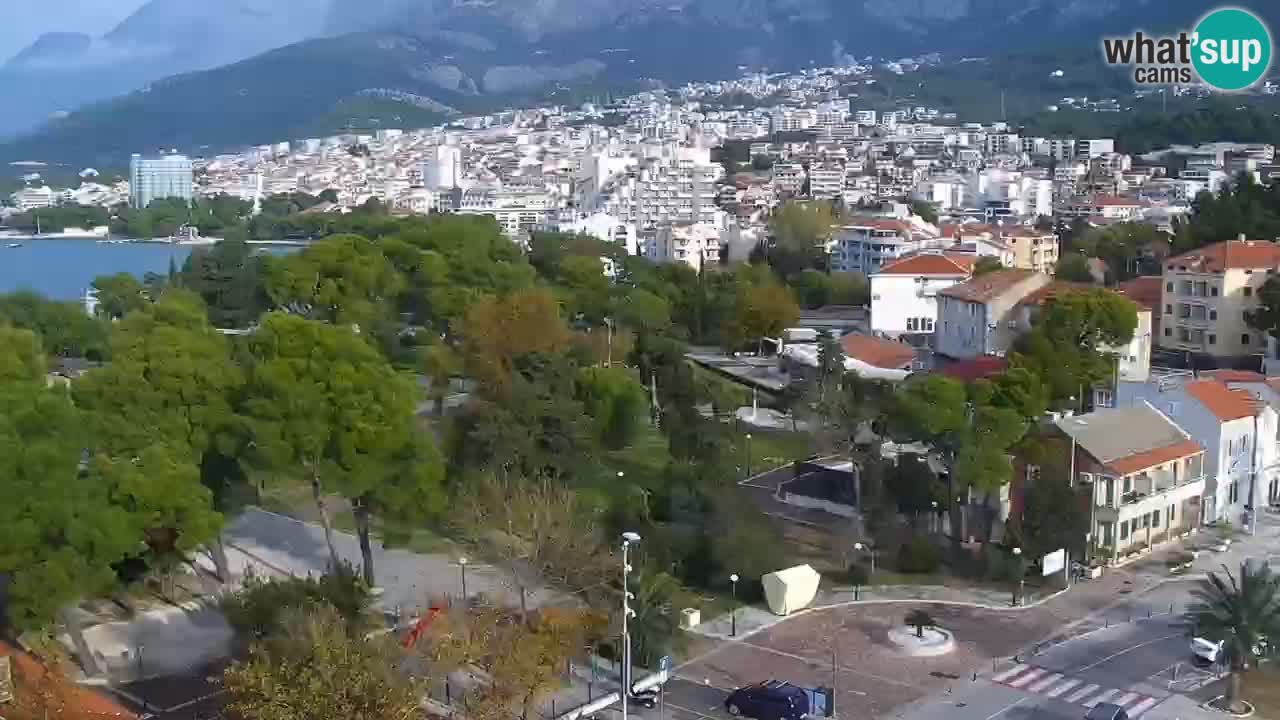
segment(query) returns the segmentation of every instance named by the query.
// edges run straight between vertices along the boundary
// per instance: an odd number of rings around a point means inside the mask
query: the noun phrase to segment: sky
[[[143,4],[146,0],[0,0],[0,65],[22,50],[43,33],[52,31],[81,32],[95,35],[105,33]]]

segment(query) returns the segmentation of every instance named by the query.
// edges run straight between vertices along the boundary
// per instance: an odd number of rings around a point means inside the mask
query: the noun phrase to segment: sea
[[[193,247],[162,243],[138,242],[108,244],[98,242],[99,238],[48,238],[17,240],[0,238],[0,294],[21,290],[31,290],[52,299],[73,300],[81,298],[95,277],[125,272],[135,274],[140,280],[148,272],[166,274],[171,262],[180,269]],[[272,248],[268,252],[287,252],[295,248]],[[8,247],[12,243],[21,242],[21,247]]]

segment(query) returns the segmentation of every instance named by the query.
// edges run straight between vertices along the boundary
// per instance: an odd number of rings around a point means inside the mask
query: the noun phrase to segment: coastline
[[[185,247],[214,245],[223,238],[202,238],[179,240],[174,240],[170,238],[153,238],[149,239],[127,238],[108,238],[104,236],[77,234],[42,234],[38,235],[6,234],[0,234],[0,242],[36,242],[53,240],[64,241],[88,241],[104,244],[146,244],[180,246]]]

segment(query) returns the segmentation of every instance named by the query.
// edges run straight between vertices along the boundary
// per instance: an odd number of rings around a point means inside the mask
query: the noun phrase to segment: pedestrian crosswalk
[[[1159,699],[1139,693],[1115,688],[1107,688],[1095,683],[1087,683],[1078,678],[1073,678],[1039,667],[1019,663],[991,677],[994,682],[1034,694],[1089,708],[1104,702],[1112,703],[1125,708],[1130,718],[1138,718],[1157,704]]]

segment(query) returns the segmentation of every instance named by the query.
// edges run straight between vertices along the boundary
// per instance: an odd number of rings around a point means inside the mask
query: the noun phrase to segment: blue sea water
[[[9,248],[9,244],[18,240],[0,239],[0,293],[26,289],[35,291],[52,299],[67,300],[79,299],[97,276],[128,272],[141,279],[148,272],[167,274],[171,261],[180,269],[191,252],[192,247],[157,243],[105,244],[92,239],[58,238],[23,240],[21,247]],[[297,248],[273,248],[267,252],[278,253],[291,251]]]

